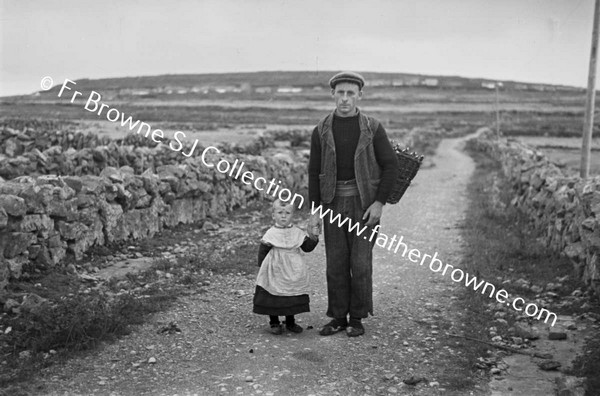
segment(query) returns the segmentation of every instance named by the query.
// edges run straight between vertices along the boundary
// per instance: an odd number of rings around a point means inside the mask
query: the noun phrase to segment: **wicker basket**
[[[397,144],[393,147],[397,156],[399,172],[391,192],[387,200],[387,203],[394,204],[398,202],[407,190],[412,180],[416,175],[424,158],[425,157],[414,152],[410,152],[408,147],[403,149]]]

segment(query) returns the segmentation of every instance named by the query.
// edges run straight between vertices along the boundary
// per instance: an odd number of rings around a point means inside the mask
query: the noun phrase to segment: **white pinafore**
[[[309,293],[309,278],[307,268],[302,257],[303,253],[300,248],[307,235],[306,232],[295,226],[287,228],[271,227],[262,238],[262,242],[273,246],[263,261],[258,274],[256,284],[260,286],[273,295],[280,296],[295,296]]]

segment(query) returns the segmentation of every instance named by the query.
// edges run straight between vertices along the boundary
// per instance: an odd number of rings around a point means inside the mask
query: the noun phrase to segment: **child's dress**
[[[284,228],[274,226],[269,229],[262,238],[259,250],[258,264],[260,268],[256,282],[253,312],[258,314],[280,316],[294,315],[304,312],[309,312],[309,277],[307,268],[302,257],[301,251],[310,252],[316,247],[318,241],[308,238],[306,232],[295,226]]]

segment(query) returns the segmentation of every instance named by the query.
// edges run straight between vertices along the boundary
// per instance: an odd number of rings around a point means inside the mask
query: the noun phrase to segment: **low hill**
[[[327,81],[336,71],[263,71],[261,72],[194,74],[182,74],[96,79],[80,79],[76,81],[78,90],[112,93],[122,96],[139,96],[161,94],[182,94],[191,93],[195,94],[222,93],[260,93],[283,92],[297,93],[307,89],[316,90],[328,89]],[[544,91],[581,91],[581,88],[543,84],[537,84],[509,81],[497,81],[488,79],[451,76],[437,76],[401,73],[388,73],[362,72],[369,88],[382,89],[409,87],[420,87],[450,89],[476,89],[493,90],[498,82],[501,90]],[[55,86],[51,91],[37,93],[44,96],[56,93],[60,86]]]

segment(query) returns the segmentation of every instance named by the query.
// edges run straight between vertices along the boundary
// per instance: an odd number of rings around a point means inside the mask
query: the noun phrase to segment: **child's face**
[[[283,206],[281,205],[275,205],[273,209],[273,218],[275,222],[278,226],[286,227],[291,224],[294,212],[292,205]]]

